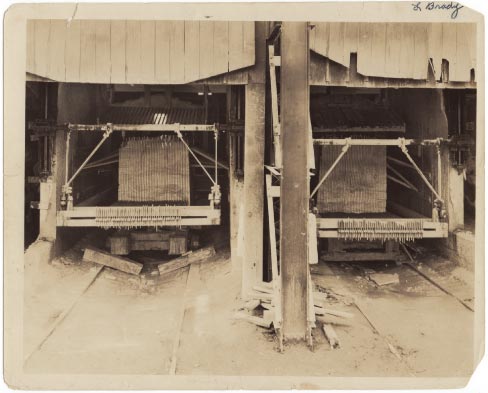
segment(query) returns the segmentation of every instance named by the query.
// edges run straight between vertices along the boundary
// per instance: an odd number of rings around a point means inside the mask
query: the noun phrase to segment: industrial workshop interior
[[[23,366],[26,373],[73,374],[367,377],[469,377],[475,366],[475,290],[477,46],[476,23],[249,22],[211,21],[32,19],[27,21],[25,144],[24,301]]]

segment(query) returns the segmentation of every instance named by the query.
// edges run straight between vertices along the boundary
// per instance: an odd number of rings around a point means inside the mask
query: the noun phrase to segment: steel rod
[[[334,162],[328,170],[321,179],[315,188],[312,192],[310,196],[311,199],[316,193],[320,187],[324,182],[339,162],[346,153],[348,150],[350,146],[349,144],[345,144],[341,152]]]
[[[410,162],[413,165],[417,172],[428,187],[441,202],[443,202],[443,201],[442,197],[438,194],[434,187],[433,187],[425,176],[412,158],[408,152],[406,146],[401,146],[400,148],[404,154]]]
[[[78,169],[67,182],[65,186],[69,186],[72,182],[85,166],[88,162],[103,144],[110,134],[111,133],[105,133],[101,140],[100,141],[88,156],[81,165]]]
[[[348,144],[348,145],[369,146],[392,146],[413,145],[438,145],[445,140],[441,138],[429,140],[427,139],[423,140],[407,139],[402,138],[390,139],[356,139],[347,138],[343,139],[314,139],[314,145],[338,145],[342,146]]]
[[[214,185],[218,184],[213,180],[211,175],[210,174],[206,169],[198,158],[189,146],[184,140],[181,134],[182,133],[177,132],[178,137],[182,142],[184,145],[200,166],[208,177],[212,183]]]

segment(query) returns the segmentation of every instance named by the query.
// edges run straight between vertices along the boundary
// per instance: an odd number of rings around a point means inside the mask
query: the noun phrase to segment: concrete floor
[[[473,354],[472,338],[474,314],[455,299],[441,291],[406,266],[369,264],[369,269],[399,273],[400,284],[378,287],[364,276],[364,270],[353,266],[319,264],[312,269],[314,283],[326,289],[331,308],[352,313],[356,317],[334,326],[343,347],[332,351],[320,329],[315,329],[313,352],[304,345],[285,346],[284,354],[277,352],[277,339],[267,330],[234,318],[234,313],[243,305],[239,298],[240,275],[232,271],[228,252],[220,252],[209,261],[181,270],[163,278],[147,275],[140,278],[106,268],[97,276],[97,266],[81,264],[81,252],[74,251],[62,260],[36,270],[37,274],[25,274],[29,277],[25,299],[25,369],[26,373],[77,374],[216,375],[241,376],[381,376],[410,377],[466,376],[471,374]],[[469,276],[448,261],[429,255],[419,266],[467,302],[473,297]],[[71,311],[62,319],[58,318],[67,308]]]

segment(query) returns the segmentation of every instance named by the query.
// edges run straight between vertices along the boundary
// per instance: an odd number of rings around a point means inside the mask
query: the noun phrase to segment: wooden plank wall
[[[154,84],[177,84],[186,83],[223,74],[254,65],[255,61],[255,22],[199,21],[75,20],[68,23],[66,20],[27,20],[27,72],[39,76],[62,82]]]
[[[449,82],[469,82],[471,78],[471,69],[476,69],[476,25],[467,23],[356,23],[334,22],[311,23],[316,26],[311,30],[310,44],[313,51],[333,61],[346,67],[350,67],[350,53],[357,53],[357,72],[362,75],[374,77],[426,80],[428,76],[429,59],[432,59],[435,79],[439,80],[441,76],[441,67],[443,58],[449,62]]]

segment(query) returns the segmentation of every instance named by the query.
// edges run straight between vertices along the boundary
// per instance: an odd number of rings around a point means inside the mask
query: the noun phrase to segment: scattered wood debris
[[[332,349],[340,348],[340,342],[338,337],[332,325],[327,324],[323,324],[323,326],[322,326],[324,334],[328,341]]]
[[[191,251],[171,261],[160,264],[158,268],[160,275],[166,274],[185,267],[191,265],[191,264],[200,262],[215,255],[215,250],[213,246],[209,246],[195,251]]]
[[[392,284],[398,284],[399,282],[399,278],[398,274],[377,273],[373,273],[375,274],[370,274],[368,277],[375,283],[379,286],[387,285]]]
[[[244,312],[237,312],[233,318],[238,319],[245,320],[256,325],[266,328],[270,328],[272,323],[272,320],[250,315]]]
[[[108,253],[98,249],[86,247],[83,257],[83,260],[99,264],[110,267],[114,269],[122,271],[130,274],[139,275],[143,267],[143,264],[137,262],[120,256],[112,255]]]

